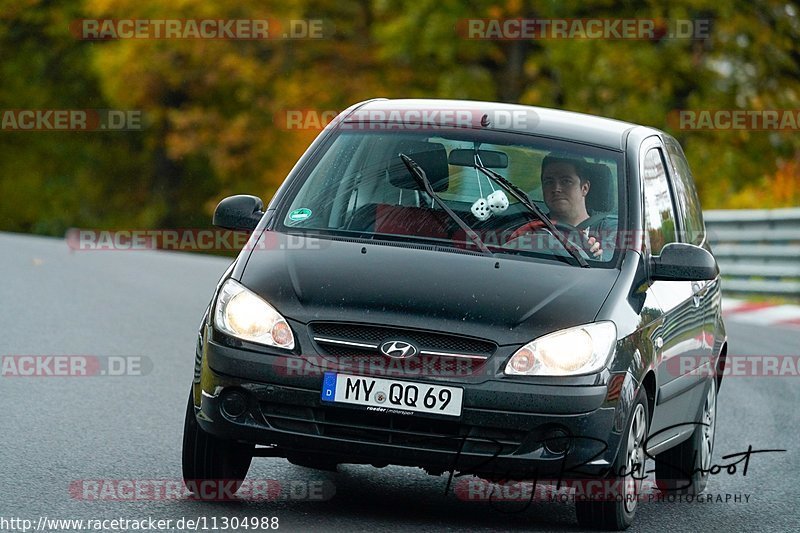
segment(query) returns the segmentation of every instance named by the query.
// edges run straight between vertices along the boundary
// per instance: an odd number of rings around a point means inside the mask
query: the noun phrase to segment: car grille
[[[312,336],[323,354],[337,356],[379,354],[378,347],[386,341],[401,339],[413,343],[422,355],[433,355],[470,358],[483,361],[493,354],[497,347],[495,343],[485,340],[427,331],[422,331],[371,325],[328,322],[313,322],[309,324]]]
[[[521,445],[527,433],[523,431],[512,429],[469,426],[456,421],[401,415],[388,415],[353,409],[335,409],[297,406],[267,402],[261,402],[261,412],[264,420],[275,429],[310,435],[346,439],[361,442],[403,446],[425,450],[469,453],[492,455],[505,455],[514,453]]]

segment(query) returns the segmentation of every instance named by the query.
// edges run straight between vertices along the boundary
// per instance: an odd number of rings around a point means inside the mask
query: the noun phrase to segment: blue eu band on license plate
[[[365,406],[370,410],[380,412],[389,412],[396,411],[426,413],[447,416],[461,416],[463,388],[412,382],[326,372],[323,377],[321,396],[322,401]]]
[[[322,401],[334,401],[336,386],[336,373],[330,372],[325,372],[323,377],[322,396]]]

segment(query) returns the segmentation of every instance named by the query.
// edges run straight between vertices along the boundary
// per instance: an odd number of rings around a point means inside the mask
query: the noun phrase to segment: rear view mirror
[[[484,167],[489,168],[508,168],[508,155],[504,152],[485,150],[478,150],[478,155]],[[453,149],[448,156],[448,163],[451,165],[474,167],[475,155],[475,150],[469,149]]]
[[[664,246],[660,255],[651,257],[651,278],[655,280],[676,281],[702,281],[715,279],[719,273],[718,265],[712,254],[705,249],[691,244],[683,243],[671,243]]]
[[[238,195],[224,198],[217,206],[214,213],[212,222],[215,226],[227,229],[251,231],[255,229],[263,215],[263,202],[259,197],[248,195]]]

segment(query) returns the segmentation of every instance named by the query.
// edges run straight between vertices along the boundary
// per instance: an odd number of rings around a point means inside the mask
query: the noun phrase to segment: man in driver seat
[[[548,208],[550,217],[554,222],[575,227],[581,234],[575,242],[584,242],[586,251],[596,260],[608,259],[613,254],[614,234],[617,227],[602,213],[589,213],[587,206],[587,198],[592,186],[592,167],[605,166],[588,163],[580,159],[565,156],[550,154],[543,159],[541,176],[543,199]],[[535,220],[516,230],[512,238],[543,227],[541,221]]]

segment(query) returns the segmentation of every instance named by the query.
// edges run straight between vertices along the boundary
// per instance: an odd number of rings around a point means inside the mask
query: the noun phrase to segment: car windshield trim
[[[490,243],[485,245],[493,254],[489,256],[479,250],[464,249],[454,245],[452,240],[421,236],[417,236],[386,234],[379,234],[354,230],[330,230],[318,228],[299,228],[285,227],[272,230],[288,235],[300,237],[326,239],[336,241],[404,247],[419,249],[425,249],[484,257],[494,257],[505,256],[509,258],[521,258],[538,260],[553,261],[572,266],[578,266],[572,255],[546,254],[524,249],[511,248],[499,246]]]

